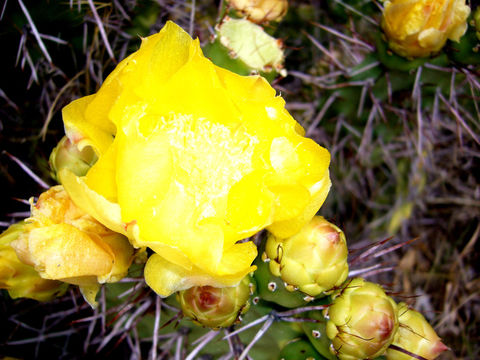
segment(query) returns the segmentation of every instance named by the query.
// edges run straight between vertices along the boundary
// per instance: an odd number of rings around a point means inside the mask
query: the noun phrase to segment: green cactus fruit
[[[315,216],[298,234],[286,239],[279,239],[272,235],[268,237],[266,245],[266,253],[270,260],[269,266],[273,275],[278,276],[289,285],[286,289],[293,291],[297,289],[310,296],[315,297],[341,285],[348,276],[348,266],[347,259],[348,251],[343,231],[320,216]]]
[[[267,261],[269,260],[264,256],[258,256],[255,262],[257,269],[254,274],[257,284],[258,299],[254,298],[252,302],[254,304],[260,299],[267,301],[273,302],[284,307],[290,308],[294,308],[307,305],[309,301],[313,300],[313,298],[297,291],[295,292],[287,291],[284,281],[280,278],[271,274]]]
[[[230,326],[238,320],[240,315],[248,311],[250,304],[248,300],[253,291],[250,280],[250,275],[246,275],[239,284],[233,287],[216,288],[211,286],[197,286],[181,291],[177,293],[177,299],[181,306],[182,311],[184,315],[194,320],[197,324],[216,329]]]
[[[326,358],[319,354],[309,341],[301,338],[297,338],[288,343],[281,351],[279,357],[280,360],[289,360],[293,359],[298,360],[321,360]]]
[[[326,311],[325,316],[329,318],[326,328],[326,333],[332,342],[332,350],[339,359],[343,360],[366,359],[374,358],[383,354],[391,343],[398,328],[398,315],[397,304],[389,297],[379,285],[368,282],[360,278],[355,278],[344,285],[333,297],[333,303]]]
[[[431,360],[435,359],[439,354],[448,349],[442,342],[434,330],[421,314],[413,309],[409,309],[408,305],[402,302],[398,304],[399,322],[399,327],[394,339],[393,345],[419,357]],[[417,358],[394,348],[389,348],[386,353],[387,360],[403,360],[414,359]]]
[[[50,156],[49,161],[52,172],[52,177],[58,181],[59,181],[57,175],[61,169],[68,169],[78,176],[82,176],[86,174],[90,168],[97,160],[97,156],[91,147],[85,147],[81,152],[65,135],[53,150]]]
[[[248,75],[253,72],[259,73],[265,76],[269,74],[273,74],[273,79],[278,72],[281,76],[286,76],[286,72],[283,66],[284,57],[282,41],[278,40],[267,34],[261,26],[252,23],[245,19],[232,19],[227,16],[223,20],[216,28],[216,40],[211,44],[204,48],[205,54],[217,65],[224,67],[241,75]]]

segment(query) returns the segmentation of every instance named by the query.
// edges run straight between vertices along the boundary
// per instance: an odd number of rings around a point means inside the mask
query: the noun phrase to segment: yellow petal
[[[31,258],[37,267],[37,269],[44,278],[60,280],[66,278],[77,277],[109,273],[112,269],[113,257],[99,245],[90,236],[71,225],[67,224],[56,224],[50,226],[32,229],[29,234],[28,239],[28,247]]]
[[[102,196],[110,202],[117,202],[117,187],[115,175],[116,175],[117,147],[117,141],[114,141],[104,154],[89,170],[85,178],[85,182],[88,187]]]
[[[286,238],[294,235],[314,216],[327,197],[331,184],[331,183],[328,173],[320,182],[315,185],[315,189],[308,204],[300,216],[287,220],[277,222],[269,226],[267,229],[276,236],[280,238]]]
[[[118,202],[122,210],[122,218],[128,221],[136,220],[139,221],[142,216],[151,216],[145,212],[151,211],[152,207],[160,203],[169,188],[172,174],[172,161],[167,141],[164,135],[153,135],[146,137],[136,131],[138,129],[131,129],[136,124],[131,124],[130,128],[127,134],[120,132],[117,137],[116,142],[118,141],[118,151],[116,181],[118,185]]]
[[[228,195],[228,208],[226,220],[230,226],[237,230],[240,239],[248,237],[252,235],[268,225],[272,222],[272,211],[274,203],[274,196],[271,192],[264,184],[260,174],[254,172],[244,177],[232,187]],[[253,193],[251,189],[257,189]]]
[[[66,133],[72,143],[77,145],[80,151],[84,149],[87,146],[92,146],[95,151],[98,155],[104,154],[113,140],[113,135],[110,128],[103,126],[104,122],[96,123],[89,118],[85,118],[85,111],[96,95],[91,95],[76,100],[71,103],[62,109],[62,115],[65,127]]]
[[[84,178],[78,177],[69,170],[62,170],[59,174],[62,183],[71,198],[76,205],[77,206],[111,230],[127,236],[126,224],[123,223],[121,219],[121,212],[118,204],[110,202],[101,195],[90,189],[85,182]]]
[[[82,294],[84,298],[93,309],[94,309],[98,306],[98,302],[96,300],[96,296],[99,290],[100,290],[100,286],[97,282],[96,284],[86,285],[80,285],[79,287]]]
[[[113,282],[118,281],[127,275],[128,270],[132,262],[134,251],[126,237],[113,233],[106,236],[102,236],[101,241],[105,250],[107,247],[113,258],[113,263],[110,272],[104,275],[97,276],[98,283]]]
[[[311,198],[310,193],[307,188],[301,185],[275,185],[268,188],[276,194],[275,203],[275,218],[277,222],[282,221],[300,216],[308,205]]]
[[[184,290],[194,286],[210,286],[217,287],[232,286],[236,284],[248,273],[255,270],[255,267],[249,267],[256,254],[255,245],[238,244],[239,247],[227,253],[222,261],[221,269],[226,271],[237,270],[241,270],[235,273],[215,274],[209,274],[204,272],[198,268],[192,268],[192,270],[187,270],[168,261],[158,254],[153,254],[146,263],[144,274],[146,282],[156,293],[163,297],[166,297],[177,291]]]

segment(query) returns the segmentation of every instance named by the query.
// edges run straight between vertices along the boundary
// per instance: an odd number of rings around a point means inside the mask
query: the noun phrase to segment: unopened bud
[[[393,345],[417,356],[430,360],[435,359],[439,354],[448,349],[442,342],[434,330],[421,314],[413,309],[409,309],[406,303],[398,303],[399,321],[399,327],[394,339]],[[415,358],[397,349],[389,348],[386,353],[387,360],[406,360]]]
[[[177,293],[177,298],[180,303],[182,311],[184,315],[191,318],[196,322],[204,326],[216,329],[229,326],[236,322],[240,315],[246,312],[250,305],[248,301],[250,294],[250,279],[247,275],[238,285],[231,287],[216,288],[211,286],[197,286],[181,291]]]
[[[348,276],[348,268],[347,259],[348,251],[344,233],[337,227],[320,216],[315,216],[298,234],[286,239],[279,239],[270,234],[266,244],[266,252],[271,260],[269,264],[271,272],[276,276],[280,276],[290,286],[286,288],[293,290],[297,288],[310,296],[316,296],[342,284]]]
[[[53,150],[50,156],[49,162],[52,170],[52,174],[55,179],[59,180],[57,175],[60,170],[67,169],[71,171],[78,176],[82,176],[86,174],[90,168],[96,161],[98,158],[91,147],[86,147],[81,151],[78,150],[77,146],[73,144],[65,135]]]
[[[272,21],[280,21],[281,19],[286,13],[288,9],[288,0],[228,0],[228,2],[231,6],[244,15],[251,21],[258,23],[262,23]]]
[[[379,285],[368,282],[360,278],[356,278],[345,284],[343,288],[336,293],[332,304],[327,310],[329,318],[326,329],[327,336],[331,339],[335,355],[341,360],[370,359],[382,355],[393,340],[398,326],[398,313],[396,304],[383,290]]]

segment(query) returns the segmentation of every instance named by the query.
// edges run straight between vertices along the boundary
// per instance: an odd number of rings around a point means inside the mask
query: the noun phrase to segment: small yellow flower
[[[125,276],[133,258],[133,249],[126,238],[122,235],[113,232],[102,225],[92,217],[81,210],[73,203],[62,186],[56,186],[41,194],[36,204],[31,207],[32,216],[26,220],[26,224],[16,240],[11,243],[21,261],[34,267],[43,279],[59,280],[72,284],[79,285],[87,301],[93,306],[95,302],[95,296],[101,283],[117,281]]]
[[[280,21],[286,13],[288,9],[288,0],[227,0],[228,3],[234,8],[246,16],[251,21],[257,23],[262,23],[272,21]]]
[[[445,44],[448,39],[453,40],[458,42],[467,29],[467,24],[466,20],[470,13],[470,7],[465,4],[465,0],[392,0],[384,2],[384,9],[382,23],[382,27],[385,32],[391,49],[400,55],[406,57],[426,57],[440,50]]]
[[[6,289],[12,298],[17,298],[22,297],[34,299],[40,301],[47,301],[55,297],[63,294],[66,290],[68,285],[58,281],[42,279],[32,266],[25,264],[18,259],[14,249],[10,245],[23,231],[25,223],[19,223],[11,226],[4,232],[0,236],[0,289]]]
[[[60,171],[60,180],[76,204],[112,230],[127,235],[134,246],[151,248],[155,253],[149,258],[145,270],[146,281],[161,297],[195,286],[233,286],[255,268],[250,266],[258,251],[252,242],[238,242],[265,228],[282,237],[291,236],[313,217],[326,198],[330,185],[328,169],[330,158],[328,151],[303,136],[303,130],[284,108],[285,103],[261,76],[243,77],[218,67],[203,56],[199,43],[171,21],[160,32],[142,40],[141,48],[120,63],[96,94],[79,99],[64,108],[63,115],[67,136],[81,150],[90,145],[100,158],[83,178],[67,170]]]
[[[404,302],[398,304],[399,320],[399,327],[392,344],[424,359],[433,360],[444,351],[448,349],[442,342],[432,327],[420,313],[408,307]],[[387,349],[386,356],[388,360],[406,360],[415,358],[395,349]]]

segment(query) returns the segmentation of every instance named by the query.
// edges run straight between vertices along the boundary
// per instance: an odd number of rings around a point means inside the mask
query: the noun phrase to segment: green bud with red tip
[[[347,259],[348,251],[343,231],[320,216],[316,216],[295,235],[286,239],[280,239],[270,234],[266,244],[266,253],[270,260],[270,271],[288,284],[287,289],[294,290],[299,290],[310,296],[317,296],[341,285],[348,276],[348,266]]]
[[[404,360],[415,359],[415,357],[407,354],[407,352],[420,357],[430,360],[435,359],[439,354],[448,349],[442,342],[431,326],[420,313],[412,309],[408,308],[408,304],[403,303],[398,304],[399,320],[399,327],[393,342],[394,347],[387,349],[386,356],[388,360]],[[406,352],[402,352],[402,348]]]
[[[360,278],[355,278],[344,285],[334,296],[333,304],[326,310],[327,323],[326,332],[332,343],[332,351],[340,360],[370,359],[382,355],[392,342],[398,327],[398,314],[397,305],[384,291],[379,285],[368,282]]]
[[[184,315],[194,320],[197,324],[216,329],[230,326],[239,320],[239,316],[247,311],[250,306],[248,299],[254,291],[254,287],[251,283],[251,279],[248,274],[239,284],[233,287],[228,287],[218,288],[210,286],[197,286],[178,292],[177,297]]]

